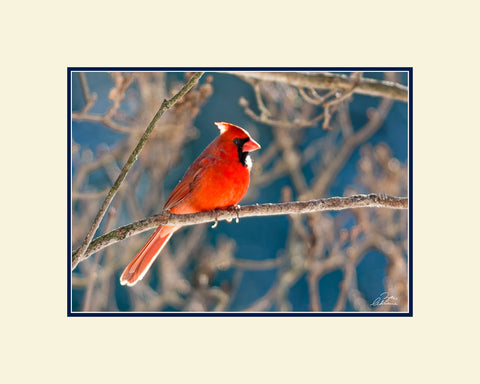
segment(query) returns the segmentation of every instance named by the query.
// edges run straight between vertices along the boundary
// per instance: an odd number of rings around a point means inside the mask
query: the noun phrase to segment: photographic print
[[[68,68],[68,237],[68,316],[408,316],[412,316],[411,191],[411,104],[412,68]]]

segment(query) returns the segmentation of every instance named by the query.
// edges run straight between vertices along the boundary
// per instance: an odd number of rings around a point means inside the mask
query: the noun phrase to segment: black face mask
[[[238,155],[239,159],[239,161],[243,166],[247,166],[246,161],[246,160],[248,156],[248,152],[244,152],[243,149],[243,145],[251,139],[247,138],[239,139],[241,138],[235,138],[233,141],[237,148]]]

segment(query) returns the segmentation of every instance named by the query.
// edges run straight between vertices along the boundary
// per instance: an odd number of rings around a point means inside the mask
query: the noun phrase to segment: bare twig
[[[372,110],[371,116],[368,122],[353,135],[346,139],[337,153],[328,166],[315,181],[313,185],[308,192],[301,196],[302,199],[309,198],[312,193],[318,196],[324,195],[332,181],[348,160],[355,149],[369,138],[380,128],[390,109],[392,104],[392,101],[388,99],[382,99],[379,104],[379,106],[376,110]]]
[[[180,225],[184,226],[245,217],[269,216],[276,215],[299,214],[323,211],[336,211],[348,209],[368,207],[399,209],[408,209],[408,198],[377,194],[357,195],[346,197],[332,197],[323,199],[273,204],[250,205],[237,208],[233,207],[228,209],[202,212],[191,214],[178,215],[167,211],[119,228],[95,239],[84,253],[80,255],[81,247],[72,253],[72,271],[82,261],[91,255],[108,246],[131,236],[162,225]]]
[[[109,94],[109,98],[113,103],[106,113],[102,115],[98,114],[92,114],[89,112],[97,100],[97,95],[90,92],[85,73],[79,71],[79,76],[82,92],[85,102],[84,107],[78,112],[72,112],[72,120],[78,121],[95,122],[100,123],[113,130],[122,133],[128,133],[133,130],[114,121],[113,118],[125,96],[126,89],[131,86],[135,78],[134,74],[128,74],[124,76],[119,73],[112,73],[111,75],[115,84]]]
[[[245,113],[255,121],[270,125],[288,128],[294,127],[295,128],[301,128],[314,126],[325,117],[323,113],[309,120],[301,120],[293,122],[282,120],[275,120],[268,117],[271,113],[258,115],[249,107],[249,103],[246,99],[242,97],[239,101],[240,106],[244,108]]]
[[[285,258],[274,258],[276,259],[255,260],[237,259],[233,260],[233,266],[239,269],[256,270],[275,269],[281,266],[286,262]]]
[[[92,108],[95,103],[97,99],[97,94],[95,93],[91,93],[88,84],[85,73],[83,72],[79,72],[78,74],[79,76],[80,84],[85,104],[83,108],[82,109],[82,113],[88,113],[88,111]]]
[[[324,97],[321,96],[317,94],[315,90],[311,89],[310,90],[313,96],[313,97],[307,94],[303,87],[299,87],[298,89],[300,94],[304,100],[311,104],[316,105],[320,105],[325,102],[324,101]]]
[[[81,122],[79,121],[98,123],[102,124],[114,131],[121,133],[130,133],[136,129],[134,128],[130,128],[120,124],[116,122],[106,115],[92,114],[87,111],[83,110],[79,112],[72,112],[72,120]]]
[[[333,110],[336,107],[344,100],[351,96],[355,91],[356,88],[360,82],[362,78],[362,74],[361,72],[355,73],[350,76],[354,81],[350,88],[341,95],[329,101],[325,101],[322,105],[324,109],[325,118],[323,124],[323,129],[331,129],[330,122]]]
[[[95,199],[103,197],[107,194],[108,190],[109,189],[104,189],[106,190],[91,192],[77,192],[73,191],[72,194],[72,200],[85,199]]]
[[[267,118],[270,116],[270,112],[266,106],[265,105],[262,98],[261,93],[260,86],[261,82],[255,79],[251,79],[246,77],[242,79],[247,82],[251,85],[254,90],[257,103],[259,109],[261,113],[260,117],[263,118]]]
[[[111,119],[116,113],[120,107],[121,103],[124,99],[126,90],[130,87],[136,77],[132,74],[127,74],[123,75],[117,72],[113,72],[115,73],[111,73],[111,76],[116,86],[111,89],[109,94],[109,98],[112,102],[111,106],[104,116],[107,119]]]
[[[144,145],[145,145],[159,118],[192,88],[198,81],[203,74],[203,72],[196,72],[191,78],[182,88],[178,93],[168,100],[165,99],[140,139],[137,145],[131,154],[123,168],[114,184],[107,195],[90,228],[81,246],[78,251],[75,260],[72,265],[72,268],[75,268],[79,261],[83,260],[85,252],[89,246],[95,233],[99,226],[110,204],[117,192],[120,186],[124,180],[129,170],[137,158]]]
[[[329,73],[314,73],[310,74],[294,72],[229,72],[242,77],[247,77],[267,81],[272,81],[286,83],[294,86],[301,87],[327,89],[332,89],[349,90],[354,84],[356,80],[346,75]],[[401,101],[408,102],[408,87],[394,82],[377,80],[369,78],[362,78],[355,88],[354,93],[375,96],[379,96]]]

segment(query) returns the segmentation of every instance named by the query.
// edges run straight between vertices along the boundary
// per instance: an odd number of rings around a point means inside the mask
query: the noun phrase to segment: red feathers
[[[174,213],[182,214],[226,208],[235,205],[243,198],[249,187],[251,162],[249,153],[260,148],[259,144],[252,139],[246,131],[239,127],[228,123],[221,122],[215,123],[220,130],[220,134],[200,155],[190,166],[181,180],[172,192],[164,207]],[[122,285],[132,286],[145,275],[149,268],[172,235],[181,226],[162,226],[157,228],[151,237],[126,268],[120,279]]]

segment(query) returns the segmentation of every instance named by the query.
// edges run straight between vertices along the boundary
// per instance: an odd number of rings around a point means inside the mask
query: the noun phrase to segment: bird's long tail
[[[142,279],[174,232],[180,228],[180,226],[159,226],[138,253],[125,269],[121,276],[120,281],[121,284],[131,286],[135,285],[138,281]]]

